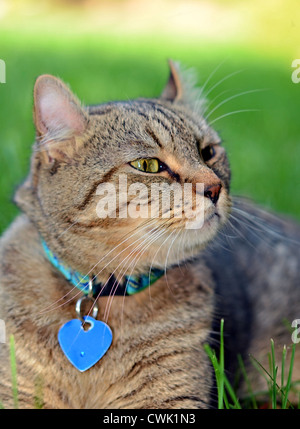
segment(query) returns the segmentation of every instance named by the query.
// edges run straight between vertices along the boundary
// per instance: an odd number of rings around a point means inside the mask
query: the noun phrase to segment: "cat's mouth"
[[[218,227],[221,221],[221,217],[219,213],[215,210],[214,212],[207,215],[204,214],[202,217],[196,218],[191,220],[187,220],[185,223],[185,229],[191,230],[195,230],[195,232],[203,230],[202,231],[202,232],[207,233],[211,228]]]
[[[215,237],[219,230],[226,220],[226,213],[221,209],[214,207],[214,209],[207,211],[201,219],[191,221],[191,219],[172,219],[170,223],[164,224],[162,219],[158,221],[154,228],[146,230],[150,237],[148,242],[152,245],[148,247],[149,253],[145,254],[145,259],[153,261],[153,266],[161,267],[165,265],[168,266],[193,257],[197,252],[205,247]]]
[[[173,218],[170,222],[168,226],[172,229],[186,229],[197,230],[206,229],[210,227],[217,226],[225,221],[220,213],[216,209],[214,212],[210,213],[199,218],[191,219],[182,219],[184,218],[179,219]],[[146,228],[147,232],[152,232],[156,229],[157,230],[161,229],[160,224],[156,228],[150,227]]]

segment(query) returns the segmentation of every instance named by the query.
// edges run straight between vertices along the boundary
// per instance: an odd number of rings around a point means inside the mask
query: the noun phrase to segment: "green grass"
[[[212,350],[209,344],[205,344],[204,348],[212,363],[214,369],[217,387],[218,397],[218,409],[230,409],[232,408],[237,409],[241,409],[241,406],[232,386],[231,385],[225,373],[224,358],[224,339],[223,335],[224,325],[224,321],[222,318],[221,322],[220,335],[220,354],[218,359],[214,350]]]
[[[275,348],[274,341],[270,339],[269,369],[265,368],[254,356],[250,356],[252,362],[258,373],[264,377],[266,382],[266,390],[262,392],[254,392],[250,382],[241,356],[238,356],[239,368],[248,390],[248,396],[239,399],[234,387],[230,383],[226,375],[224,359],[224,320],[222,319],[220,325],[220,343],[219,358],[209,344],[205,344],[204,348],[211,361],[214,371],[216,381],[218,398],[218,409],[255,409],[260,408],[279,409],[289,409],[300,408],[300,402],[297,404],[292,403],[289,398],[291,393],[297,392],[300,393],[298,386],[300,381],[292,381],[296,344],[291,344],[291,356],[288,368],[288,374],[286,382],[284,376],[287,363],[286,360],[287,349],[285,345],[282,350],[281,369],[281,377],[279,383],[278,376],[278,365],[275,358]],[[266,405],[264,399],[269,396],[269,401]]]
[[[11,393],[13,405],[13,409],[19,409],[19,396],[17,370],[16,351],[15,340],[13,335],[11,335],[9,344],[10,358],[11,380]],[[44,404],[43,399],[43,380],[38,376],[35,381],[35,393],[32,399],[33,409],[42,409]],[[0,410],[5,408],[0,397]]]

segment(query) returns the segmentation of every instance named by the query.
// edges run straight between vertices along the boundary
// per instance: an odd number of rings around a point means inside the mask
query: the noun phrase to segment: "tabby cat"
[[[203,345],[209,342],[217,350],[220,319],[224,318],[225,362],[229,378],[234,377],[237,367],[237,355],[242,354],[253,390],[265,388],[263,379],[246,358],[251,354],[268,367],[269,340],[273,338],[280,354],[283,345],[291,343],[290,322],[300,317],[299,253],[300,231],[298,225],[268,213],[248,202],[230,197],[230,167],[219,137],[202,116],[203,106],[176,63],[170,61],[170,77],[160,97],[151,99],[142,98],[83,107],[65,84],[51,75],[38,76],[34,89],[34,117],[36,135],[29,176],[16,192],[15,201],[22,212],[4,234],[0,243],[0,318],[6,323],[7,339],[13,333],[16,346],[19,408],[33,408],[38,389],[44,408],[171,408],[209,408],[215,406],[216,392],[213,370]],[[108,206],[114,196],[120,197],[120,177],[126,177],[127,189],[133,184],[140,183],[149,190],[153,184],[192,184],[192,195],[181,217],[175,215],[175,208],[168,207],[168,216],[159,208],[157,216],[120,216],[135,196],[129,194],[124,204],[116,207],[115,216],[100,217],[97,209],[100,199],[99,190],[103,184],[112,185],[117,194],[105,193]],[[83,370],[71,362],[69,351],[63,352],[63,342],[70,340],[70,332],[61,340],[57,335],[71,320],[80,323],[78,335],[90,337],[95,319],[108,325],[113,338],[101,359]],[[5,408],[13,407],[8,344],[0,344],[0,399]],[[197,195],[203,212],[203,225],[198,228],[187,228],[188,212],[194,209]],[[293,376],[300,379],[300,359],[297,351]],[[161,203],[162,193],[152,202],[150,191],[143,206]],[[197,194],[196,183],[201,183],[204,191]],[[91,350],[89,345],[80,355],[79,360]],[[239,395],[247,390],[241,381]]]

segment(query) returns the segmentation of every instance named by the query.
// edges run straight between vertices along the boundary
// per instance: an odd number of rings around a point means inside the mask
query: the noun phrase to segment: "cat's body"
[[[10,314],[0,314],[7,321],[7,332],[14,332],[18,359],[18,377],[21,406],[33,406],[35,378],[39,377],[43,382],[43,397],[46,407],[65,408],[131,408],[188,407],[201,406],[209,403],[209,387],[212,381],[212,375],[201,344],[208,339],[213,308],[211,285],[200,286],[201,282],[194,279],[201,276],[201,269],[197,274],[186,268],[176,270],[168,275],[169,286],[163,278],[152,288],[141,292],[131,297],[115,297],[109,316],[108,322],[115,335],[113,344],[104,358],[87,372],[81,373],[70,364],[62,353],[57,340],[58,329],[67,321],[74,318],[74,301],[56,310],[41,316],[37,312],[66,294],[70,288],[68,283],[55,274],[55,270],[44,257],[39,238],[34,229],[25,219],[19,218],[6,239],[9,247],[23,237],[23,245],[7,256],[21,262],[18,266],[21,271],[10,275],[11,270],[3,260],[7,281],[5,288],[10,298],[3,291],[1,299]],[[1,399],[5,402],[11,395],[11,383],[7,361],[5,376],[1,373],[1,382],[6,384],[5,392],[1,387]],[[108,298],[100,298],[100,320]],[[30,268],[31,277],[24,278],[22,273]],[[3,356],[1,356],[1,371],[3,371]],[[21,283],[16,283],[21,277]]]
[[[290,333],[282,321],[296,319],[299,300],[299,227],[289,222],[283,222],[250,205],[233,207],[238,217],[238,209],[268,226],[266,235],[246,227],[248,221],[234,225],[232,231],[239,231],[234,238],[229,239],[225,229],[214,246],[206,247],[226,220],[231,204],[229,194],[230,173],[224,150],[220,148],[218,136],[186,106],[176,69],[172,66],[171,77],[161,99],[108,104],[83,110],[60,82],[48,76],[38,80],[35,89],[35,120],[38,137],[29,178],[17,192],[16,201],[25,213],[15,221],[1,239],[0,252],[0,318],[5,321],[8,335],[14,334],[16,344],[20,407],[32,407],[38,384],[45,408],[206,408],[211,406],[216,393],[211,365],[202,345],[213,340],[221,317],[225,317],[225,343],[228,353],[225,358],[231,376],[236,368],[236,355],[252,353],[265,363],[271,336],[279,348],[290,343]],[[49,261],[42,247],[41,236],[62,260],[80,272],[90,272],[104,283],[113,271],[120,278],[132,271],[137,274],[149,271],[149,266],[166,269],[166,274],[148,288],[132,296],[99,297],[99,320],[106,319],[114,334],[113,343],[105,356],[88,371],[81,373],[69,363],[59,347],[57,334],[60,327],[75,316],[75,303],[80,295]],[[149,186],[153,182],[204,182],[204,225],[201,231],[184,229],[186,219],[140,219],[98,218],[96,211],[96,191],[100,182],[116,184],[120,173],[127,175],[129,184],[141,180]],[[7,407],[12,406],[8,346],[0,344],[0,399]],[[137,171],[129,165],[131,161],[144,158],[163,160],[158,174]],[[299,356],[296,356],[295,375],[299,377]],[[254,387],[261,387],[261,380],[254,374]]]

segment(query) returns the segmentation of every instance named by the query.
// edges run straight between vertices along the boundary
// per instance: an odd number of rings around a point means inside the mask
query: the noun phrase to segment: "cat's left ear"
[[[77,99],[66,85],[59,79],[50,75],[42,75],[37,78],[34,89],[34,120],[38,139],[40,143],[39,149],[48,155],[48,160],[56,159],[57,160],[67,160],[71,158],[76,148],[76,142],[84,132],[87,126],[88,120],[88,115]]]
[[[168,61],[168,62],[170,70],[170,73],[168,81],[162,93],[160,98],[169,101],[173,102],[180,101],[183,97],[183,85],[181,81],[180,75],[179,66],[178,64],[171,60]]]

